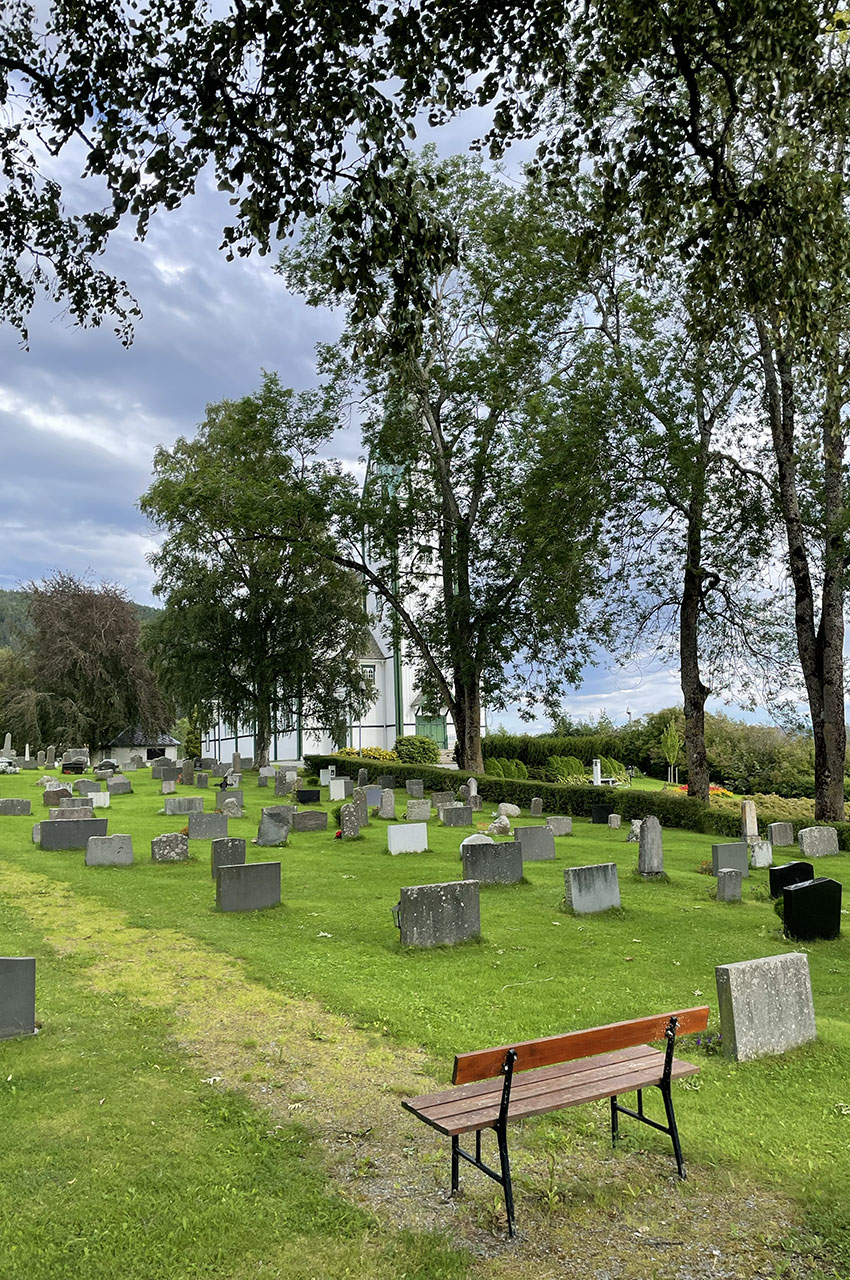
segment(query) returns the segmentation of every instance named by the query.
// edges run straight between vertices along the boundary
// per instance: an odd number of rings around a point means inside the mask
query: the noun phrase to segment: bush
[[[336,754],[349,758],[359,758],[390,763],[400,759],[396,752],[373,746],[360,749],[353,748],[341,748]]]
[[[514,761],[509,759],[502,759],[500,762],[502,769],[502,776],[509,779],[514,779],[518,777]]]
[[[484,763],[486,774],[493,777],[503,777],[502,766],[498,759],[494,758],[489,760],[485,760]]]
[[[436,743],[430,738],[413,735],[397,737],[394,746],[394,751],[396,759],[404,763],[435,764],[440,760],[440,752]]]
[[[516,777],[520,779],[528,779],[528,771],[524,763],[519,760],[514,760],[513,762]]]

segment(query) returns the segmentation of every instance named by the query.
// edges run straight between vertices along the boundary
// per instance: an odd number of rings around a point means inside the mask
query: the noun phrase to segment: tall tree
[[[584,388],[579,408],[572,372],[570,312],[579,297],[573,264],[566,259],[542,281],[546,240],[524,197],[485,172],[478,161],[459,158],[441,162],[428,150],[417,167],[419,198],[426,220],[451,222],[459,231],[459,267],[431,272],[428,319],[419,341],[400,356],[392,345],[392,316],[380,306],[365,312],[352,305],[340,347],[324,352],[324,368],[333,381],[350,385],[361,403],[364,442],[372,464],[369,482],[345,526],[350,552],[337,561],[356,568],[400,620],[417,660],[421,685],[435,703],[447,706],[456,726],[459,763],[474,770],[482,767],[480,732],[482,701],[495,712],[516,701],[530,710],[541,701],[554,709],[586,659],[593,638],[589,611],[581,606],[594,596],[603,549],[606,441]],[[316,303],[334,300],[334,281],[326,266],[324,221],[309,228],[298,251],[284,260],[287,279]],[[358,550],[365,535],[369,557]]]
[[[297,716],[338,733],[352,710],[360,712],[370,703],[371,691],[362,687],[358,660],[369,631],[359,578],[330,561],[326,507],[339,478],[335,469],[314,456],[335,425],[315,393],[296,395],[282,387],[276,375],[267,374],[258,393],[211,406],[192,440],[180,438],[171,450],[160,448],[154,458],[154,482],[140,500],[141,509],[166,538],[150,558],[157,575],[155,592],[166,600],[163,612],[147,629],[146,645],[166,687],[184,708],[196,708],[206,724],[217,714],[255,722],[255,756],[266,765],[273,731],[291,728]]]
[[[141,649],[137,609],[118,585],[103,583],[98,587],[59,570],[41,582],[28,584],[27,610],[28,620],[21,652],[15,656],[22,666],[19,685],[7,686],[3,699],[3,717],[15,735],[37,746],[53,743],[103,749],[121,730],[137,725],[151,733],[165,732],[172,720],[171,706],[163,697]]]

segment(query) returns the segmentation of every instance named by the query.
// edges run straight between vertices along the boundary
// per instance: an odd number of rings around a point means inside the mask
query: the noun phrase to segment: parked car
[[[17,774],[20,772],[20,768],[11,760],[4,758],[0,758],[0,773],[9,774]]]

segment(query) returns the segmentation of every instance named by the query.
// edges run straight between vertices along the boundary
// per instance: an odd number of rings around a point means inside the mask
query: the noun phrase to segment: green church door
[[[417,714],[415,723],[416,735],[433,739],[441,750],[445,750],[447,746],[447,729],[445,716],[429,716]]]

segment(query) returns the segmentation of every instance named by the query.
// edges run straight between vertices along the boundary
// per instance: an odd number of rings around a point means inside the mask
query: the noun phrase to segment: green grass
[[[465,832],[429,823],[431,852],[392,858],[386,852],[385,824],[373,819],[362,840],[348,844],[317,833],[294,834],[286,850],[252,850],[248,859],[282,861],[283,905],[272,911],[239,916],[215,911],[208,842],[193,842],[189,865],[151,865],[149,839],[186,821],[158,816],[159,786],[144,774],[134,776],[135,796],[113,798],[109,829],[133,834],[137,863],[130,869],[86,869],[81,853],[42,853],[29,842],[31,819],[0,821],[0,904],[5,877],[34,872],[70,889],[92,914],[125,912],[127,924],[158,938],[171,929],[211,952],[243,962],[248,978],[268,992],[310,997],[393,1046],[423,1046],[437,1079],[448,1079],[454,1052],[708,1002],[717,1029],[714,965],[795,950],[808,952],[818,1024],[818,1042],[778,1058],[740,1065],[703,1055],[697,1087],[680,1087],[677,1103],[688,1161],[798,1196],[833,1255],[850,1271],[850,1234],[845,1213],[850,1125],[848,982],[850,952],[847,939],[804,946],[786,941],[766,892],[767,872],[751,872],[741,905],[717,904],[698,865],[710,856],[711,837],[670,830],[663,836],[668,883],[648,884],[635,877],[636,848],[619,832],[576,819],[573,836],[556,839],[557,862],[526,864],[526,885],[481,889],[482,942],[456,949],[401,950],[390,910],[401,886],[460,878],[458,847]],[[54,1277],[73,1262],[78,1276],[243,1276],[263,1260],[267,1275],[296,1276],[292,1240],[311,1237],[318,1275],[382,1275],[399,1266],[410,1275],[463,1275],[467,1262],[436,1238],[383,1231],[337,1195],[304,1133],[290,1125],[270,1135],[260,1114],[239,1096],[213,1094],[174,1046],[168,999],[127,990],[95,993],[82,959],[57,958],[14,893],[0,911],[3,953],[39,955],[39,1037],[0,1045],[3,1111],[17,1136],[0,1154],[4,1279]],[[564,866],[616,861],[623,911],[577,920],[562,909]],[[261,806],[275,798],[245,777],[246,819],[230,822],[231,835],[254,836]],[[32,795],[42,813],[34,773],[0,778],[0,795]],[[555,1118],[543,1134],[582,1132],[585,1108]],[[846,879],[850,854],[819,865],[820,873]],[[666,1139],[649,1134],[647,1147],[666,1152]]]

